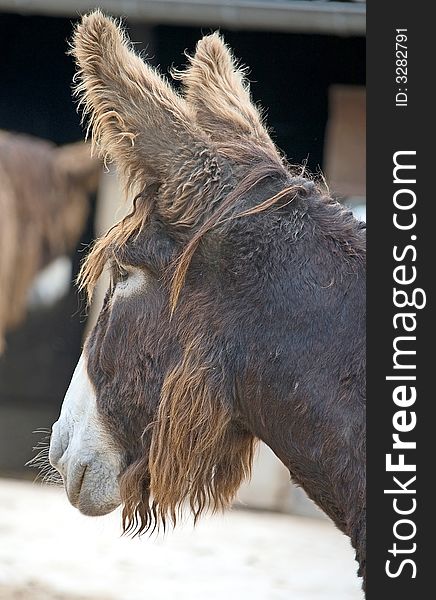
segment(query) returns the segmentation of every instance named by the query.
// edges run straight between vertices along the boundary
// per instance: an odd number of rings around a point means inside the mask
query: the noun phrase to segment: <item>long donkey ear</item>
[[[189,59],[190,63],[187,70],[175,73],[175,77],[181,80],[184,86],[186,100],[194,110],[197,122],[210,137],[218,142],[227,142],[236,135],[244,139],[251,139],[262,145],[271,149],[275,148],[263,124],[260,112],[251,100],[248,83],[244,76],[244,69],[238,68],[232,53],[218,33],[203,37],[198,43],[194,56]]]
[[[84,114],[89,120],[94,145],[98,148],[100,155],[115,161],[128,188],[137,184],[142,185],[151,179],[161,181],[168,177],[176,156],[179,162],[199,155],[209,142],[205,134],[194,122],[192,111],[186,103],[155,70],[134,53],[124,32],[115,21],[96,10],[83,18],[74,33],[71,53],[76,59],[78,68],[76,93],[80,98]]]

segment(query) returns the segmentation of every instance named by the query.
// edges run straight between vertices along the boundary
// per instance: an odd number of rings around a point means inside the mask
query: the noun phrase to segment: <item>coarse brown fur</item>
[[[219,35],[203,37],[185,72],[177,75],[186,87],[181,97],[161,76],[134,53],[118,23],[96,11],[83,18],[75,32],[71,49],[78,65],[77,91],[101,156],[116,162],[128,193],[136,194],[133,212],[98,240],[85,262],[78,282],[90,292],[106,264],[111,269],[113,281],[97,324],[86,344],[88,372],[95,389],[100,417],[126,458],[121,483],[124,529],[138,532],[176,521],[185,502],[197,518],[206,509],[218,510],[230,503],[242,480],[250,473],[256,439],[264,440],[287,466],[293,478],[351,539],[364,576],[365,454],[364,383],[365,348],[365,229],[318,184],[288,168],[269,137],[257,109],[252,105],[246,81]],[[128,298],[113,295],[126,270],[141,270],[148,284]]]
[[[100,167],[99,162],[90,157],[90,148],[81,142],[57,148],[49,142],[24,135],[0,131],[0,329],[0,352],[3,345],[5,332],[19,324],[24,317],[29,288],[37,272],[54,258],[73,249],[84,227],[88,210],[88,193],[96,191]]]

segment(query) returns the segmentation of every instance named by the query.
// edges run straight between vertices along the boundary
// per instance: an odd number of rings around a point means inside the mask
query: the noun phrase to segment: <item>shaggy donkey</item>
[[[73,250],[85,225],[88,212],[88,194],[96,191],[101,169],[101,162],[90,156],[90,148],[82,142],[58,147],[48,141],[25,135],[0,131],[0,349],[0,355],[4,346],[4,334],[19,324],[25,317],[28,292],[36,274],[53,259]]]
[[[62,474],[70,502],[86,515],[102,515],[122,504],[125,531],[139,532],[177,521],[182,504],[187,504],[197,519],[204,510],[226,507],[250,471],[256,439],[264,440],[288,468],[292,477],[352,541],[363,577],[365,568],[365,228],[315,183],[289,170],[275,148],[250,97],[246,81],[217,33],[201,39],[186,71],[177,74],[185,89],[182,98],[161,76],[134,53],[118,24],[97,11],[84,18],[75,31],[72,51],[79,67],[77,91],[99,152],[116,163],[128,194],[136,195],[132,212],[95,244],[82,269],[79,284],[90,292],[105,266],[112,272],[112,282],[98,321],[85,346],[52,435],[49,461]]]

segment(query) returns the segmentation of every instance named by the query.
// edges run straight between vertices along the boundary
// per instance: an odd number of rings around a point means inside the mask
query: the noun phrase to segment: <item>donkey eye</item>
[[[119,265],[118,268],[117,278],[117,282],[125,282],[129,276],[129,271],[123,267]]]
[[[115,286],[118,284],[126,282],[130,274],[130,271],[119,263],[115,261],[112,265],[112,281]]]

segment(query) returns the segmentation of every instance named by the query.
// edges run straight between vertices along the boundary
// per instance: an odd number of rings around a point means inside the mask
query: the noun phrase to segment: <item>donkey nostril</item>
[[[49,461],[52,466],[61,472],[60,462],[66,451],[68,446],[68,436],[61,433],[59,420],[52,426],[52,433],[50,441],[49,454]]]

